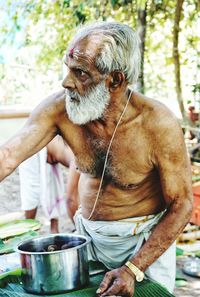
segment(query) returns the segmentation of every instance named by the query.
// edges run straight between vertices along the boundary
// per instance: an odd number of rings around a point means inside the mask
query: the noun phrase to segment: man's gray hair
[[[135,84],[137,80],[140,73],[141,60],[140,47],[140,40],[138,34],[132,30],[129,26],[121,23],[115,22],[96,22],[84,26],[79,29],[73,40],[80,40],[86,38],[87,36],[98,35],[100,39],[102,35],[102,42],[100,46],[100,51],[96,58],[95,63],[96,67],[102,74],[106,74],[116,70],[124,72],[125,77],[129,84]]]

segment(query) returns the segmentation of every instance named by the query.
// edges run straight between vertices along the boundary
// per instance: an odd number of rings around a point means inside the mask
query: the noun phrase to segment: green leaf
[[[0,274],[0,288],[4,288],[8,283],[19,283],[21,282],[21,278],[22,270],[21,268],[16,268],[16,269],[3,273]]]
[[[6,224],[0,225],[0,238],[3,239],[16,236],[27,232],[31,230],[37,230],[39,229],[41,225],[40,225],[39,221],[30,219],[26,219],[24,220],[17,220]]]
[[[0,254],[5,254],[13,252],[16,246],[21,242],[25,240],[30,239],[38,235],[38,233],[34,231],[28,231],[28,232],[20,236],[17,236],[13,238],[11,238],[3,242],[3,240],[1,240],[0,247]]]
[[[184,250],[178,247],[176,247],[176,256],[182,256],[184,254]]]

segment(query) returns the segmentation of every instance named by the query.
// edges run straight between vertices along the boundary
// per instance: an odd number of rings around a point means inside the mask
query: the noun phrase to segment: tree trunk
[[[140,5],[137,9],[137,26],[139,33],[141,41],[140,47],[141,55],[141,72],[139,77],[137,87],[138,85],[138,90],[142,93],[146,92],[145,91],[144,76],[144,62],[145,46],[146,28],[147,20],[146,22],[147,10],[147,1],[141,1]]]
[[[180,22],[182,11],[183,4],[184,0],[177,0],[176,2],[176,6],[174,22],[173,35],[173,54],[175,73],[175,77],[176,89],[177,99],[182,116],[185,117],[185,113],[183,101],[181,83],[180,64],[180,60],[178,47],[179,39],[180,26]]]

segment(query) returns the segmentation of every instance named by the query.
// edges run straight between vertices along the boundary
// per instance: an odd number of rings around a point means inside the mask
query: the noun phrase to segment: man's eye
[[[86,73],[80,69],[77,69],[76,71],[77,75],[82,76]]]
[[[75,73],[78,78],[84,81],[85,80],[88,78],[88,74],[83,71],[84,70],[79,69],[75,69]]]

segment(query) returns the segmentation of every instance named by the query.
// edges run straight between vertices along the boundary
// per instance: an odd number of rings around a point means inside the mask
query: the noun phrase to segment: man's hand
[[[120,267],[122,268],[115,269],[111,271],[106,273],[104,278],[99,287],[99,288],[96,293],[101,297],[106,296],[121,296],[132,297],[134,293],[135,281],[135,277],[127,270],[129,269],[124,266]]]

